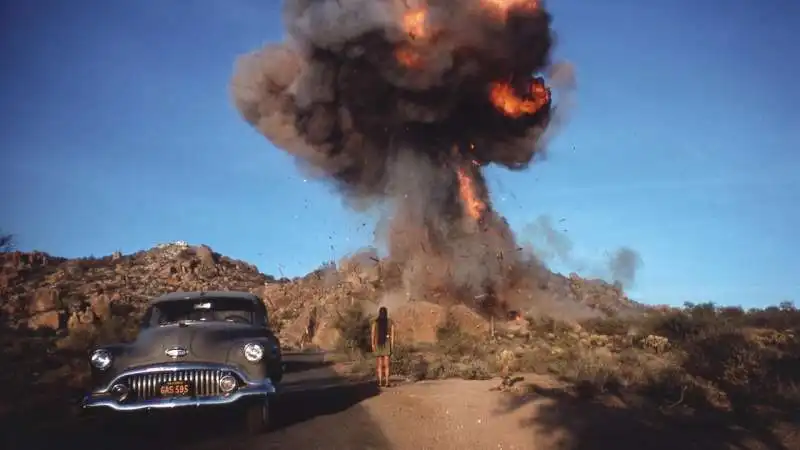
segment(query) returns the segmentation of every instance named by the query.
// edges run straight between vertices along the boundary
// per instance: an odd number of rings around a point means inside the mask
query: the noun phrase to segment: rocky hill
[[[5,322],[15,327],[23,325],[33,329],[73,330],[77,328],[94,324],[114,316],[127,315],[140,311],[150,298],[165,292],[179,290],[244,290],[255,292],[275,279],[258,272],[255,266],[219,255],[206,246],[190,246],[185,243],[179,242],[128,255],[116,254],[99,258],[64,259],[39,252],[26,253],[10,252],[2,254],[2,271],[0,275],[0,295],[2,299],[2,311]]]
[[[285,347],[315,346],[340,350],[336,354],[350,357],[353,370],[370,370],[374,367],[365,348],[365,318],[380,304],[390,307],[400,341],[393,356],[393,371],[409,380],[452,377],[485,378],[500,374],[533,372],[554,375],[574,383],[583,396],[622,390],[632,401],[685,406],[682,411],[712,409],[717,414],[783,408],[794,416],[762,417],[773,428],[782,428],[793,419],[800,403],[800,311],[790,304],[751,311],[705,304],[667,312],[630,302],[619,287],[573,275],[544,274],[531,298],[559,309],[544,311],[535,302],[525,311],[492,321],[467,305],[433,295],[426,299],[410,301],[398,292],[390,265],[366,251],[293,280],[274,278],[259,272],[253,265],[219,255],[206,246],[192,246],[179,241],[129,255],[116,254],[100,258],[63,259],[42,253],[0,252],[0,366],[15,368],[0,372],[0,384],[11,387],[0,392],[0,422],[22,425],[32,418],[59,421],[59,408],[80,397],[88,375],[85,350],[97,342],[132,338],[140,314],[149,298],[173,290],[245,290],[260,296],[269,305],[272,323]],[[652,314],[624,314],[645,311]]]
[[[205,245],[192,246],[184,242],[176,242],[128,255],[118,253],[98,258],[65,259],[38,252],[8,252],[0,254],[0,293],[3,322],[12,328],[51,329],[63,334],[106,326],[105,322],[116,317],[132,318],[138,316],[149,298],[169,291],[216,290],[240,290],[252,292],[264,299],[271,308],[274,323],[285,335],[285,342],[290,345],[302,339],[309,319],[313,314],[320,324],[318,344],[328,347],[337,337],[325,333],[327,323],[344,307],[359,303],[373,304],[389,302],[396,306],[407,302],[402,299],[389,297],[382,262],[366,253],[355,255],[340,262],[338,267],[328,266],[294,280],[280,279],[260,273],[254,265],[220,255]],[[539,284],[541,290],[565,306],[565,312],[572,305],[583,305],[604,314],[637,309],[641,307],[627,298],[619,287],[597,280],[585,280],[572,273],[569,277],[553,274]]]

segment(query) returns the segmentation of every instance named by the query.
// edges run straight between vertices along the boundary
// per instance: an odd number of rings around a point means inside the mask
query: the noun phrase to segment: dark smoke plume
[[[351,204],[379,201],[392,205],[383,233],[391,260],[401,268],[405,291],[414,297],[445,291],[456,298],[502,296],[511,291],[539,265],[518,251],[513,234],[504,219],[492,210],[481,167],[493,162],[513,170],[523,170],[543,148],[542,137],[555,113],[543,79],[555,72],[550,55],[553,40],[549,15],[536,0],[297,0],[284,2],[283,17],[288,34],[287,42],[272,44],[240,58],[236,65],[231,88],[234,102],[243,117],[278,147],[294,155],[306,170],[333,181]],[[477,212],[469,213],[463,178],[470,183]],[[522,102],[538,101],[537,107],[511,111]]]
[[[640,268],[643,262],[637,251],[627,247],[622,247],[609,257],[608,264],[613,281],[626,287],[630,287],[635,283],[637,270]]]

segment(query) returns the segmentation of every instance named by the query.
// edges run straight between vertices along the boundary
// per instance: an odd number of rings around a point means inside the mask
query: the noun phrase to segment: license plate
[[[159,384],[159,395],[163,397],[183,397],[192,395],[192,384],[186,381],[177,380],[175,381],[170,381]]]

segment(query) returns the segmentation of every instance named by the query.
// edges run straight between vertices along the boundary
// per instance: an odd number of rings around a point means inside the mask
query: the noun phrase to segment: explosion
[[[493,210],[481,168],[492,163],[514,170],[525,169],[542,149],[542,136],[554,116],[551,93],[543,78],[555,69],[549,58],[552,45],[551,18],[538,0],[296,0],[284,2],[283,17],[288,34],[287,42],[271,44],[238,60],[230,89],[240,114],[276,146],[294,155],[304,168],[333,182],[348,200],[385,203],[391,206],[384,231],[390,261],[401,269],[404,289],[411,297],[428,298],[435,292],[459,299],[484,299],[493,305],[509,303],[524,278],[530,279],[538,264],[520,252],[506,221]]]

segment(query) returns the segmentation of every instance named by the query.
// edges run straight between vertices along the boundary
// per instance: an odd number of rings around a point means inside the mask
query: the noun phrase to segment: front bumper
[[[106,385],[86,395],[81,402],[81,409],[85,410],[104,409],[109,409],[117,411],[135,411],[157,409],[170,409],[174,408],[229,405],[246,400],[266,400],[267,396],[276,392],[275,386],[269,378],[261,380],[250,380],[240,371],[233,367],[204,364],[163,364],[123,372],[117,376]],[[194,370],[215,370],[233,374],[242,382],[233,392],[214,395],[205,395],[197,397],[148,398],[143,400],[121,401],[111,392],[111,387],[132,376],[145,375],[185,373]]]

